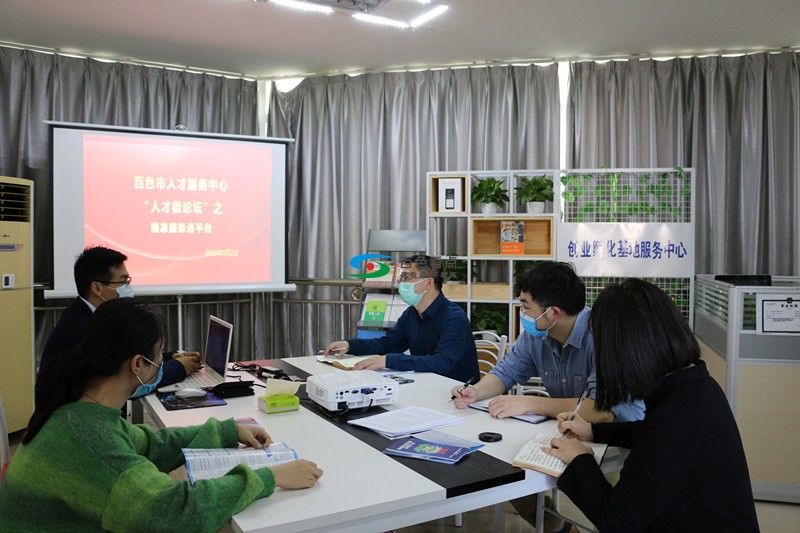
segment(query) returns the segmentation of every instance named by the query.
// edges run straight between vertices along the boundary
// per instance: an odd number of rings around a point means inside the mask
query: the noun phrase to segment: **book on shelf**
[[[399,262],[391,261],[381,261],[379,262],[389,267],[388,272],[381,276],[370,278],[364,278],[361,285],[366,288],[382,288],[389,289],[397,287],[401,265]]]
[[[278,442],[263,448],[233,448],[211,449],[196,449],[186,448],[182,449],[185,459],[188,476],[191,483],[195,483],[197,480],[218,478],[223,476],[234,467],[240,464],[245,464],[254,469],[275,466],[298,459],[298,453],[284,442]]]
[[[385,318],[388,302],[381,300],[369,300],[365,302],[364,317],[364,321],[383,322]]]
[[[524,222],[519,220],[503,220],[500,226],[500,253],[503,255],[524,255]]]
[[[567,466],[564,462],[557,458],[544,452],[542,448],[549,447],[552,439],[557,437],[556,435],[538,434],[531,439],[524,445],[513,459],[512,464],[518,467],[536,470],[555,477],[559,477],[563,473]],[[596,463],[599,465],[608,446],[607,444],[603,444],[591,442],[581,442],[592,449]]]
[[[361,319],[362,323],[380,323],[380,324],[397,322],[400,316],[409,307],[396,294],[371,293],[365,294],[363,309]]]

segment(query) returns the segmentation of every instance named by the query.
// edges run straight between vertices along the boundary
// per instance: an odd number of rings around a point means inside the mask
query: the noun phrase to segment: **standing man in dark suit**
[[[117,251],[102,246],[88,247],[78,257],[74,266],[74,278],[79,297],[62,313],[57,324],[47,340],[41,359],[40,366],[44,366],[54,357],[80,343],[83,339],[89,319],[97,308],[107,301],[122,297],[133,297],[131,278],[124,263],[128,257]],[[166,385],[181,381],[188,375],[201,367],[200,356],[197,352],[187,352],[174,355],[164,361],[161,384]]]

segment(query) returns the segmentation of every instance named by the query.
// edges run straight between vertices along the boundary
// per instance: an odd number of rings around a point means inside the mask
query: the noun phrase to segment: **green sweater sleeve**
[[[240,511],[256,499],[270,495],[274,489],[274,478],[270,469],[265,468],[254,471],[244,465],[239,465],[221,478],[199,481],[191,486],[188,481],[175,482],[167,475],[158,471],[152,463],[143,462],[122,473],[117,479],[107,500],[102,519],[103,530],[138,532],[142,531],[157,532],[191,531],[196,532],[215,532],[222,528],[232,516]]]
[[[233,447],[238,444],[235,423],[232,419],[221,422],[211,418],[203,425],[184,428],[170,428],[154,431],[146,426],[132,426],[124,424],[136,452],[150,460],[140,462],[124,470],[117,478],[109,495],[102,517],[102,528],[115,531],[218,531],[234,515],[256,499],[270,495],[274,489],[274,478],[270,469],[253,470],[243,465],[237,466],[222,478],[199,481],[193,485],[184,481],[176,482],[163,473],[184,464],[184,458],[180,448],[212,448]]]
[[[180,448],[221,448],[238,446],[236,426],[233,418],[222,422],[212,418],[202,425],[182,428],[167,428],[156,431],[147,426],[123,424],[123,429],[127,429],[132,444],[137,453],[145,457],[153,463],[163,472],[168,472],[184,464],[184,457]]]

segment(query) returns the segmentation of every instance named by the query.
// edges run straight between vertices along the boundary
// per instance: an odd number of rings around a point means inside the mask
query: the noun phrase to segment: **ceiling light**
[[[422,25],[445,12],[449,7],[446,5],[440,5],[435,7],[422,15],[411,21],[408,25],[412,28],[416,28]]]
[[[332,14],[335,12],[332,8],[324,6],[296,0],[268,0],[272,3],[285,7],[287,7],[303,11],[327,14]]]
[[[355,14],[352,18],[365,22],[381,25],[394,27],[402,29],[408,29],[410,24],[390,18],[366,14]]]

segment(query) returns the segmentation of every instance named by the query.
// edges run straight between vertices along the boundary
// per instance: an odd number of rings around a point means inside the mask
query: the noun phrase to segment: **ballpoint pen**
[[[583,392],[579,398],[578,402],[572,414],[568,420],[570,421],[574,420],[584,400],[588,394],[588,388],[583,391]],[[564,432],[564,436],[570,438],[575,436],[574,432],[568,429]]]
[[[332,352],[340,353],[349,349],[349,347],[338,347],[340,348],[335,348],[331,349],[331,353]],[[325,353],[325,349],[320,349],[317,353],[321,355]]]
[[[459,394],[472,384],[474,380],[474,378],[470,377],[458,391],[457,391]],[[456,395],[452,395],[450,401],[453,401],[456,397]]]
[[[578,402],[573,413],[570,417],[569,420],[574,420],[585,398],[587,397],[588,393],[588,388],[583,391],[583,392],[579,398]]]

